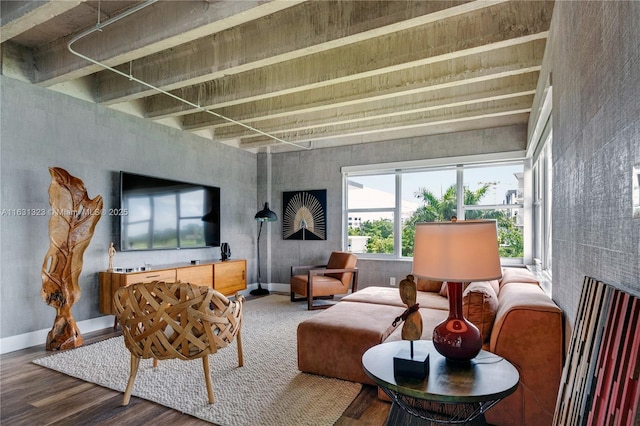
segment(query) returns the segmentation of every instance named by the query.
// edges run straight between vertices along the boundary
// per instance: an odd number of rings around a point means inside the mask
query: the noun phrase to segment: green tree
[[[415,197],[422,200],[422,204],[403,225],[402,232],[402,255],[408,257],[413,256],[416,223],[421,222],[447,221],[457,214],[456,185],[454,184],[447,188],[440,199],[424,187],[415,193]],[[466,210],[464,218],[468,220],[485,219],[497,219],[498,229],[499,249],[501,257],[523,257],[523,238],[521,230],[516,226],[516,218],[506,216],[502,210],[479,210]],[[364,221],[359,228],[349,228],[348,235],[368,236],[367,253],[394,253],[393,222],[387,218],[373,221]],[[465,206],[479,204],[488,191],[490,184],[485,184],[473,192],[465,187],[463,193]]]
[[[349,235],[355,235],[368,236],[369,238],[367,242],[367,253],[393,253],[394,248],[393,223],[390,219],[380,219],[373,221],[366,221],[362,223],[359,228],[349,228]]]
[[[500,246],[499,247],[500,257],[522,257],[524,253],[524,244],[522,232],[516,227],[516,217],[509,218],[503,215],[498,220],[498,234]]]
[[[415,223],[422,222],[447,221],[453,216],[457,216],[457,200],[456,196],[457,186],[454,184],[448,187],[440,198],[436,197],[433,193],[425,188],[422,188],[415,193],[416,198],[421,199],[423,203],[405,223],[403,226],[402,256],[412,256],[415,236]],[[466,187],[463,189],[464,205],[477,205],[486,194],[491,184],[485,184],[473,192]],[[469,220],[480,219],[501,219],[504,215],[500,210],[474,210],[465,212],[465,219]],[[510,240],[516,238],[506,235],[505,238],[509,236]],[[517,229],[514,230],[519,233]]]

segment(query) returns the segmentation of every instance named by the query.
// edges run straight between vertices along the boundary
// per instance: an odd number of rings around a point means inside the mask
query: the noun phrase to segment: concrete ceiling
[[[276,152],[372,142],[526,123],[531,110],[552,13],[553,1],[306,1],[298,0],[156,1],[98,1],[93,0],[1,1],[2,74],[94,102],[254,152],[267,149]]]

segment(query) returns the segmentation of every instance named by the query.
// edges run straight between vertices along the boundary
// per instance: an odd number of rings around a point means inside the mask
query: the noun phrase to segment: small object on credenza
[[[193,265],[198,265],[200,264],[200,260],[191,260],[191,262],[189,262]]]
[[[113,242],[111,242],[108,250],[109,260],[108,266],[108,270],[109,272],[113,271],[113,260],[116,253],[116,250]]]
[[[231,254],[231,252],[230,247],[228,243],[222,243],[221,246],[221,260],[224,261],[228,260],[230,258]]]

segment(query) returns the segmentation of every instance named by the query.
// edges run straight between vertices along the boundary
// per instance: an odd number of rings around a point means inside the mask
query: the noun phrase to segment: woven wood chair
[[[241,295],[235,301],[231,301],[219,292],[207,287],[178,282],[177,283],[156,282],[140,283],[120,288],[114,296],[115,311],[122,328],[126,347],[131,353],[130,374],[122,405],[128,405],[141,358],[152,358],[154,367],[157,367],[158,360],[171,359],[191,360],[201,358],[203,365],[209,403],[214,404],[214,396],[209,367],[208,356],[225,347],[236,339],[238,350],[238,365],[243,366],[243,358],[241,338],[242,310],[244,299]]]

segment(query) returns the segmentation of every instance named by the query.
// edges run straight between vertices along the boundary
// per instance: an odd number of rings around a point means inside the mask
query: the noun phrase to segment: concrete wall
[[[119,170],[173,179],[208,184],[221,187],[222,240],[231,244],[233,258],[247,258],[250,270],[249,282],[255,282],[255,233],[251,227],[256,207],[256,155],[157,124],[5,77],[1,77],[1,193],[0,209],[49,209],[48,188],[51,181],[48,166],[58,166],[84,181],[90,197],[103,196],[106,210],[118,204]],[[49,246],[47,216],[18,216],[8,213],[1,217],[0,286],[0,337],[5,338],[44,329],[50,330],[56,312],[40,299],[42,262]],[[109,242],[117,240],[117,218],[104,216],[97,225],[94,236],[84,255],[84,267],[80,278],[81,298],[74,306],[72,311],[76,321],[99,317],[97,272],[107,268]],[[116,253],[114,266],[140,266],[146,262],[156,265],[200,259],[220,259],[220,248]]]
[[[640,219],[632,219],[632,166],[640,161],[640,1],[588,2],[560,1],[555,4],[550,40],[552,63],[546,63],[545,68],[551,71],[553,90],[553,280],[553,296],[571,322],[575,316],[584,276],[590,276],[640,296]]]
[[[391,162],[525,150],[526,140],[526,126],[522,125],[403,140],[295,152],[272,154],[272,170],[271,207],[278,215],[280,220],[269,225],[271,233],[271,270],[270,282],[285,284],[287,292],[291,265],[326,264],[330,251],[342,249],[342,180],[341,167]],[[285,191],[327,189],[327,241],[295,241],[282,239],[282,198]],[[365,260],[361,259],[358,264],[361,271],[359,288],[375,285],[388,285],[390,277],[396,277],[398,282],[411,271],[411,261]],[[259,164],[266,164],[268,154],[258,154]],[[266,172],[266,167],[259,166],[259,181]],[[262,258],[263,269],[268,267],[268,260]],[[259,196],[267,197],[265,191],[259,191]]]

